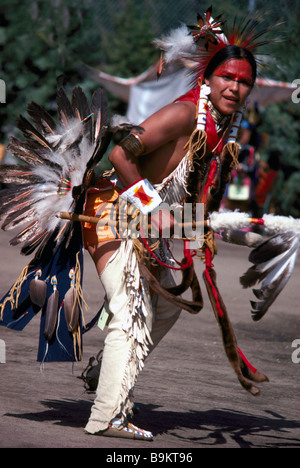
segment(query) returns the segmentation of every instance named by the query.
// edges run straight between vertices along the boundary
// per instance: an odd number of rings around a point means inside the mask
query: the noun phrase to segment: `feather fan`
[[[57,99],[58,122],[41,106],[33,102],[28,105],[27,110],[32,123],[21,115],[17,121],[17,125],[25,137],[25,141],[12,137],[7,149],[20,160],[21,164],[0,166],[0,180],[7,188],[0,191],[0,216],[2,229],[6,230],[22,227],[21,231],[10,242],[14,245],[24,243],[22,253],[28,255],[47,240],[53,232],[58,232],[57,241],[61,240],[60,232],[72,234],[72,224],[55,216],[62,211],[73,211],[82,209],[82,195],[86,188],[87,175],[100,160],[106,151],[114,133],[128,131],[134,126],[109,124],[107,99],[102,89],[95,90],[90,105],[81,87],[75,87],[70,100],[63,89],[58,90]]]
[[[241,284],[245,288],[253,287],[258,283],[260,287],[252,290],[258,301],[251,301],[252,310],[251,313],[254,321],[260,320],[266,313],[272,304],[286,285],[293,271],[300,244],[300,233],[297,229],[276,234],[264,242],[263,242],[250,253],[249,260],[253,264],[240,279]]]

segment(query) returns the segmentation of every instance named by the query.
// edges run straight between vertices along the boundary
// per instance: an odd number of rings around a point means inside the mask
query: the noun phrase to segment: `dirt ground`
[[[219,330],[211,309],[202,279],[201,284],[205,304],[203,310],[195,317],[184,311],[175,326],[150,356],[138,380],[134,398],[141,411],[133,422],[153,432],[155,437],[153,442],[108,438],[86,435],[83,430],[89,416],[94,395],[86,392],[79,377],[91,356],[95,356],[102,346],[105,334],[96,327],[84,335],[84,357],[82,363],[47,363],[42,370],[36,360],[38,343],[39,317],[35,318],[21,333],[0,326],[0,340],[4,340],[6,347],[6,362],[0,364],[0,448],[104,448],[116,455],[121,448],[134,452],[144,448],[153,451],[168,449],[178,453],[199,448],[300,448],[300,403],[299,399],[300,365],[292,362],[293,340],[300,339],[299,288],[300,263],[298,259],[292,278],[265,317],[256,323],[251,320],[249,301],[252,297],[251,291],[243,290],[239,284],[239,277],[248,267],[249,248],[229,245],[218,241],[219,252],[214,261],[218,277],[218,284],[230,314],[240,347],[253,365],[268,375],[270,382],[261,384],[261,395],[255,398],[242,389],[224,353]],[[18,249],[8,246],[9,234],[0,232],[0,295],[6,292],[29,259],[20,256]],[[103,299],[103,292],[90,259],[86,254],[85,261],[84,294],[90,308],[85,316],[87,323],[94,315]],[[195,264],[200,278],[204,265],[199,261]],[[177,247],[178,260],[182,256]]]

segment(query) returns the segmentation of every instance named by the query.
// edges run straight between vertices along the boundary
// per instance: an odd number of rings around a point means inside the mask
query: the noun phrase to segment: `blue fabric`
[[[69,275],[70,269],[75,267],[78,253],[78,259],[81,269],[81,278],[80,282],[82,287],[83,267],[83,246],[81,228],[80,223],[75,223],[73,235],[69,238],[67,234],[61,243],[58,247],[55,244],[55,234],[49,239],[41,251],[28,266],[28,272],[22,286],[17,309],[13,310],[10,301],[6,305],[3,314],[3,320],[0,325],[17,330],[23,330],[28,323],[40,312],[40,308],[31,302],[29,294],[29,286],[32,279],[34,278],[36,270],[40,269],[42,273],[40,280],[46,280],[48,277],[47,286],[47,298],[41,312],[39,344],[38,355],[37,359],[41,362],[66,361],[76,362],[79,352],[78,345],[76,348],[76,357],[74,351],[73,335],[68,330],[64,314],[64,309],[63,302],[66,292],[69,290],[71,281]],[[56,331],[49,343],[45,340],[44,333],[46,317],[47,302],[54,289],[49,280],[55,275],[57,279],[57,287],[59,294],[59,300],[60,308]],[[82,317],[80,317],[80,332],[82,335]],[[1,300],[1,304],[9,294],[9,291]]]

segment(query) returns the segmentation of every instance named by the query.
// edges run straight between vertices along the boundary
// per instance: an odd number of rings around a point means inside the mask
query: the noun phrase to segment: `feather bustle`
[[[27,105],[27,111],[29,115],[35,124],[37,128],[41,133],[45,135],[50,134],[54,134],[56,129],[56,123],[48,112],[41,106],[34,102],[32,102]]]

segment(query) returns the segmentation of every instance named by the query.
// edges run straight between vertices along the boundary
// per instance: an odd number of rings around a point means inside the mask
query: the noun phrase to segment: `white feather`
[[[275,267],[276,268],[272,269],[270,273],[262,283],[261,287],[264,288],[276,281],[284,271],[290,262],[290,266],[292,270],[293,269],[297,256],[298,250],[298,246],[294,246],[288,253],[285,253],[282,258]],[[270,262],[270,268],[272,262]],[[279,258],[278,256],[277,261]]]
[[[55,216],[63,211],[67,212],[72,211],[73,199],[71,190],[62,195],[58,194],[58,188],[61,184],[62,177],[70,177],[71,187],[79,186],[82,182],[82,179],[87,163],[91,157],[94,148],[84,136],[79,145],[80,157],[74,158],[74,153],[71,149],[63,150],[74,138],[76,140],[78,136],[78,119],[76,125],[72,125],[66,136],[61,139],[59,144],[54,152],[51,152],[51,161],[59,165],[60,169],[42,165],[33,168],[32,173],[38,177],[40,181],[36,186],[36,190],[32,193],[31,198],[33,204],[37,219],[42,229],[46,229],[50,232],[58,227],[60,228],[67,222]]]
[[[272,234],[281,233],[291,229],[295,229],[300,231],[300,219],[295,219],[291,217],[280,216],[271,214],[265,214],[263,217],[264,222],[264,226],[266,233],[272,235]]]
[[[241,229],[249,227],[250,222],[250,218],[249,214],[236,211],[232,212],[233,211],[224,211],[220,212],[214,212],[210,214],[209,219],[209,223],[211,228],[216,232],[225,229]]]
[[[193,37],[189,32],[188,27],[184,24],[176,29],[171,31],[166,35],[159,39],[154,40],[155,46],[165,52],[164,59],[165,63],[170,63],[183,58],[187,58],[196,50],[196,46],[194,42]]]
[[[57,147],[59,144],[59,151],[63,152],[68,147],[74,142],[78,139],[82,130],[82,123],[78,119],[74,118],[69,121],[67,127],[60,125],[57,129],[55,135],[50,135],[46,136],[47,141],[53,145]]]

